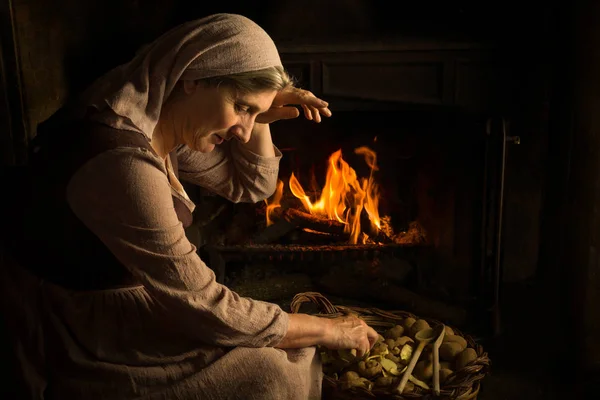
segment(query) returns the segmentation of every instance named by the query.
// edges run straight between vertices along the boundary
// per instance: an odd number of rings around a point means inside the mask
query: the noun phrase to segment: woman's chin
[[[214,143],[206,138],[200,138],[194,142],[192,146],[188,146],[192,149],[199,152],[206,153],[212,152],[215,148],[215,143]]]
[[[203,153],[208,153],[213,151],[215,149],[216,145],[211,143],[204,143],[199,146],[197,146],[199,147],[195,150]]]

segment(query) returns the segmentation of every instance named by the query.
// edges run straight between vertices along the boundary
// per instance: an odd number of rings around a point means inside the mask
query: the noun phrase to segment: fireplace
[[[502,118],[492,118],[499,94],[485,85],[487,78],[478,68],[483,53],[456,44],[440,49],[409,47],[404,42],[401,47],[345,46],[338,48],[289,48],[283,63],[300,80],[299,84],[330,101],[334,116],[318,124],[301,119],[272,124],[273,138],[284,155],[280,167],[280,192],[260,204],[233,204],[205,193],[197,198],[199,213],[195,229],[189,230],[207,264],[216,271],[217,279],[243,295],[275,302],[287,302],[300,291],[318,291],[345,301],[405,309],[459,326],[485,321],[483,329],[497,329],[503,172],[506,144],[519,138],[507,137],[508,127]],[[364,191],[360,212],[351,201],[334,213],[312,212],[303,195],[314,205],[327,186],[332,166],[350,168]],[[378,204],[375,208],[386,227],[372,228],[367,202],[371,183],[376,184]],[[363,227],[359,233],[350,233],[348,213]],[[345,200],[356,197],[356,191],[346,194]]]

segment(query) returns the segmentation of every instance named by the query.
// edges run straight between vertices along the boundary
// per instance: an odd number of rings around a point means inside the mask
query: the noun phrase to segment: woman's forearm
[[[275,152],[274,147],[271,136],[270,129],[268,124],[255,123],[249,142],[242,145],[255,154],[265,157],[275,157]]]
[[[279,344],[274,347],[281,348],[300,348],[318,345],[322,344],[323,340],[326,336],[329,323],[329,320],[325,318],[321,318],[305,314],[289,314],[289,323],[288,330],[285,336]]]

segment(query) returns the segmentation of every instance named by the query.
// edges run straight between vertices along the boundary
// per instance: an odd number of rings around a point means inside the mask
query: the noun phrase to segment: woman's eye
[[[235,110],[238,112],[248,112],[248,107],[243,105],[235,104]]]

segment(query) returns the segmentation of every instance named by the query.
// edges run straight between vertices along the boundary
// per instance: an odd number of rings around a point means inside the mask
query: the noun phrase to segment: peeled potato
[[[453,335],[455,334],[452,328],[446,325],[444,326],[445,334],[446,336]]]
[[[440,358],[445,361],[453,361],[456,356],[463,350],[460,344],[455,342],[446,342],[441,345],[439,350]]]
[[[456,366],[456,371],[460,370],[464,367],[469,363],[477,358],[477,354],[475,350],[472,348],[466,348],[457,355],[455,360]]]
[[[411,317],[407,317],[403,322],[403,324],[402,324],[406,331],[408,331],[411,327],[416,321],[417,320]]]
[[[409,336],[415,339],[415,335],[421,330],[430,328],[430,326],[427,321],[420,319],[421,320],[417,320],[414,324],[413,323],[409,330]]]
[[[443,368],[444,369],[440,369],[440,382],[443,383],[447,380],[446,379],[454,372],[451,369]]]
[[[462,336],[454,335],[445,335],[443,341],[444,342],[452,342],[459,343],[461,346],[461,350],[463,350],[468,347],[467,346],[467,342]]]
[[[399,356],[403,364],[407,364],[409,363],[412,356],[413,350],[413,345],[411,344],[407,344],[403,346],[402,347]]]
[[[400,365],[388,358],[383,358],[380,363],[382,367],[385,372],[384,372],[384,376],[389,376],[389,375],[385,373],[386,372],[392,375],[397,376],[401,375],[401,369],[404,369]]]
[[[433,375],[433,363],[425,360],[420,360],[416,365],[413,371],[413,375],[418,379],[425,382],[429,381]]]

